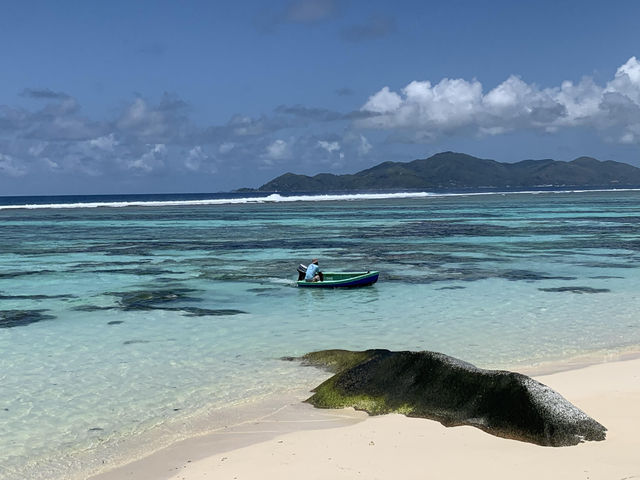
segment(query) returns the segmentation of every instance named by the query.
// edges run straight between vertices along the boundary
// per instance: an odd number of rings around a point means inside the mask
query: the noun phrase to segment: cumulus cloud
[[[112,152],[119,142],[115,138],[114,133],[109,133],[111,134],[92,139],[87,142],[92,147],[96,148],[100,150]]]
[[[287,121],[279,118],[271,118],[263,116],[258,118],[254,118],[247,116],[238,114],[233,116],[229,122],[223,127],[214,128],[211,132],[213,137],[225,136],[248,137],[266,135],[290,126]]]
[[[236,146],[236,144],[232,142],[223,142],[223,143],[219,145],[218,149],[219,153],[224,154],[226,154],[232,151]]]
[[[640,63],[635,56],[631,58],[623,65],[617,69],[614,79],[608,83],[605,92],[618,93],[627,97],[633,101],[636,105],[640,104]]]
[[[444,78],[435,85],[428,81],[412,81],[397,93],[386,86],[372,95],[360,110],[377,114],[355,121],[359,127],[392,130],[412,131],[415,139],[428,141],[443,135],[454,134],[463,131],[470,131],[480,135],[496,135],[519,129],[532,129],[553,132],[563,128],[582,126],[603,130],[615,127],[624,129],[620,140],[628,143],[636,138],[635,132],[640,124],[640,62],[634,56],[618,69],[613,79],[603,86],[599,86],[589,78],[584,78],[577,85],[567,80],[558,87],[542,89],[513,75],[499,85],[485,93],[482,84],[477,80],[452,79]]]
[[[340,146],[338,142],[334,141],[335,142],[331,142],[323,140],[319,140],[317,143],[318,147],[319,147],[325,150],[329,153],[340,150]]]
[[[149,145],[148,150],[139,157],[133,160],[128,161],[127,165],[129,169],[143,173],[149,173],[164,167],[164,159],[167,153],[167,147],[163,144],[156,144],[154,145]]]
[[[105,123],[93,121],[81,115],[79,103],[72,97],[65,94],[58,94],[47,90],[39,93],[37,98],[51,100],[41,108],[33,112],[20,108],[13,108],[5,106],[0,107],[0,125],[3,129],[14,130],[20,137],[38,141],[81,141],[101,135],[105,132],[106,127]]]
[[[138,97],[126,110],[118,121],[118,127],[123,130],[135,130],[144,136],[148,136],[161,133],[163,132],[165,128],[162,115],[158,112],[150,109],[145,101]]]
[[[124,135],[137,138],[144,142],[160,143],[169,141],[178,142],[188,134],[189,123],[187,117],[187,104],[175,96],[165,93],[159,103],[155,105],[140,97],[136,98],[124,111],[116,123],[116,128]]]
[[[328,169],[365,167],[374,159],[386,159],[395,152],[409,148],[399,143],[428,143],[450,136],[495,137],[509,132],[534,130],[551,134],[572,129],[586,130],[608,141],[626,145],[640,145],[640,61],[633,56],[615,71],[608,82],[598,83],[588,77],[544,88],[513,74],[499,84],[488,88],[477,79],[413,80],[401,88],[384,87],[373,93],[359,109],[345,113],[326,108],[301,105],[279,105],[271,113],[254,116],[237,113],[226,122],[210,125],[195,125],[189,106],[176,95],[166,94],[154,100],[139,95],[124,103],[107,118],[89,118],[76,99],[68,94],[48,89],[26,89],[21,94],[28,106],[0,105],[0,177],[11,178],[55,172],[61,178],[66,174],[124,178],[175,172],[200,176],[223,169],[242,178],[260,169],[271,169],[275,175],[282,167],[312,172],[320,168]]]
[[[348,150],[349,146],[341,143],[345,141],[349,143],[348,135],[341,139],[341,141],[335,140],[317,140],[315,147],[325,152],[324,157],[314,158],[312,161],[316,167],[320,164],[325,164],[332,169],[338,169],[343,167],[347,157],[345,153],[345,146]]]
[[[373,112],[381,114],[390,113],[399,109],[403,101],[400,95],[390,91],[389,87],[385,86],[378,92],[371,96],[366,104],[362,108],[363,111]],[[429,88],[430,88],[430,83],[426,82]]]
[[[373,147],[372,146],[364,135],[360,135],[359,142],[357,149],[358,154],[362,156],[367,154],[371,151]]]
[[[267,146],[265,152],[263,156],[266,164],[271,165],[273,164],[273,161],[277,161],[284,160],[291,158],[291,153],[292,145],[284,140],[280,139],[276,139]]]
[[[195,172],[199,171],[207,173],[214,173],[218,170],[213,162],[213,158],[208,154],[207,154],[202,146],[198,145],[189,150],[184,163],[186,168],[191,171]]]

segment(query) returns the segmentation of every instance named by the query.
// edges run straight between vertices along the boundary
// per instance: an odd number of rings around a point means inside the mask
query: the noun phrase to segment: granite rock
[[[575,445],[584,441],[600,441],[606,438],[606,428],[547,386],[529,377],[515,372],[480,369],[471,364],[440,353],[425,351],[421,352],[377,350],[354,352],[343,350],[326,350],[308,354],[298,359],[305,364],[326,368],[337,373],[316,388],[314,395],[305,401],[319,408],[334,408],[353,407],[374,415],[395,412],[412,417],[422,417],[438,421],[446,426],[471,425],[497,436],[548,446],[564,446]]]

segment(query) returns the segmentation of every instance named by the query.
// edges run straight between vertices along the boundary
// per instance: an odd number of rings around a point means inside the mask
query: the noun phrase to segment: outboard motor
[[[304,280],[306,275],[307,268],[305,265],[301,264],[297,267],[298,275],[298,281]]]

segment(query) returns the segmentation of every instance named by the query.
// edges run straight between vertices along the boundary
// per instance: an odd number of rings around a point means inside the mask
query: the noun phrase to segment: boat
[[[377,282],[379,275],[379,271],[355,272],[323,272],[323,280],[315,282],[303,280],[306,272],[306,266],[300,264],[297,270],[299,274],[297,283],[299,287],[312,288],[324,288],[353,287],[359,287],[371,285]]]

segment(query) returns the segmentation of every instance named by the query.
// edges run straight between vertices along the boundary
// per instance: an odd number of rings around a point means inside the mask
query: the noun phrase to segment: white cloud
[[[633,133],[629,132],[626,133],[620,137],[620,143],[627,144],[632,144],[636,142],[636,139]]]
[[[115,179],[135,172],[141,176],[159,171],[197,174],[215,171],[218,157],[232,167],[236,163],[255,167],[290,166],[340,165],[348,161],[363,163],[363,157],[377,151],[378,141],[397,142],[427,142],[447,136],[499,136],[515,131],[561,132],[576,128],[601,137],[605,141],[640,147],[640,57],[632,57],[611,72],[609,80],[597,82],[589,77],[560,81],[557,85],[539,86],[522,77],[511,75],[499,84],[484,87],[479,80],[450,78],[408,81],[404,87],[393,90],[386,85],[362,103],[361,111],[344,113],[298,105],[276,108],[272,115],[250,116],[238,114],[225,123],[216,125],[194,125],[188,105],[175,96],[166,93],[157,102],[136,97],[109,118],[93,119],[83,116],[83,109],[73,97],[46,89],[26,91],[28,98],[46,100],[46,106],[29,108],[0,105],[0,177],[12,178],[27,175],[48,175],[52,171]],[[373,135],[369,129],[383,130]]]
[[[482,99],[481,106],[487,109],[490,114],[513,117],[525,114],[531,110],[532,104],[537,101],[544,103],[547,99],[543,93],[538,91],[533,87],[525,83],[519,78],[515,76],[510,76],[507,80],[486,94]]]
[[[568,81],[564,81],[559,88],[548,90],[548,94],[559,104],[565,108],[565,116],[558,119],[556,123],[563,126],[577,126],[584,123],[588,123],[598,114],[602,93],[602,88],[598,86],[589,78],[583,78],[578,84]]]
[[[584,78],[577,84],[566,80],[558,87],[542,89],[513,75],[485,94],[482,85],[478,80],[450,79],[446,78],[434,85],[428,81],[412,81],[397,94],[386,86],[371,96],[361,109],[376,114],[356,121],[357,127],[389,130],[401,129],[411,133],[416,141],[428,141],[443,135],[454,134],[462,131],[474,132],[479,135],[497,135],[518,129],[535,129],[553,133],[562,128],[585,126],[604,132],[614,127],[623,130],[620,141],[626,143],[639,141],[635,132],[640,125],[640,61],[633,56],[617,70],[613,79],[604,86],[598,86],[591,78]]]
[[[60,166],[57,162],[55,162],[46,157],[41,159],[45,166],[51,170],[57,170],[61,167]]]
[[[390,91],[389,87],[385,86],[378,92],[369,98],[366,104],[361,109],[364,110],[379,113],[386,113],[395,111],[399,108],[403,101],[401,97],[396,93]]]
[[[636,105],[640,104],[640,63],[635,56],[629,59],[625,64],[617,69],[614,79],[608,83],[605,92],[612,92],[619,93],[631,99]]]
[[[173,141],[180,141],[193,130],[187,116],[187,105],[176,96],[165,93],[156,105],[148,103],[145,99],[138,97],[126,108],[115,123],[116,131],[121,138],[137,138],[140,142],[149,143],[167,143]]]
[[[227,126],[229,133],[238,137],[245,137],[265,135],[273,132],[282,128],[277,119],[265,117],[254,118],[242,115],[234,115],[228,123]]]
[[[236,146],[236,144],[232,142],[225,142],[220,145],[218,149],[219,153],[224,154],[226,154],[232,151]]]
[[[115,138],[113,132],[111,134],[95,138],[88,141],[89,145],[98,149],[106,151],[113,151],[115,147],[119,142]]]
[[[291,158],[291,146],[285,141],[281,139],[277,139],[267,146],[266,149],[265,156],[267,160],[267,163],[271,163],[271,161],[276,160],[283,160]]]
[[[203,160],[207,158],[203,151],[201,146],[196,146],[190,150],[185,161],[186,168],[192,171],[196,171],[199,170]]]
[[[372,146],[364,135],[360,135],[360,139],[359,144],[357,148],[358,154],[362,156],[367,154],[371,151],[372,147]]]
[[[381,114],[360,121],[361,125],[377,128],[412,128],[417,125],[429,128],[449,129],[473,123],[482,99],[482,85],[476,81],[470,82],[460,79],[444,79],[434,86],[428,81],[420,82],[415,80],[409,84],[401,91],[402,95],[389,91],[387,86],[371,97],[361,109]]]
[[[340,146],[338,142],[334,141],[335,142],[331,142],[323,140],[319,140],[317,143],[317,146],[325,150],[329,153],[340,150]]]
[[[154,145],[149,145],[150,149],[138,158],[128,163],[128,168],[148,173],[163,167],[164,165],[164,158],[167,152],[167,147],[163,144],[156,144]]]
[[[151,109],[143,99],[137,98],[125,111],[119,120],[117,125],[121,130],[128,131],[136,131],[139,135],[147,137],[160,135],[164,133],[165,129],[165,124],[163,116],[161,112]]]
[[[212,162],[212,158],[207,154],[201,146],[196,146],[190,150],[185,161],[185,166],[188,170],[193,171],[201,171],[209,173],[215,173],[217,169],[215,167]]]
[[[640,123],[634,125],[630,125],[627,129],[628,130],[619,137],[619,142],[623,144],[636,144],[640,143]]]

